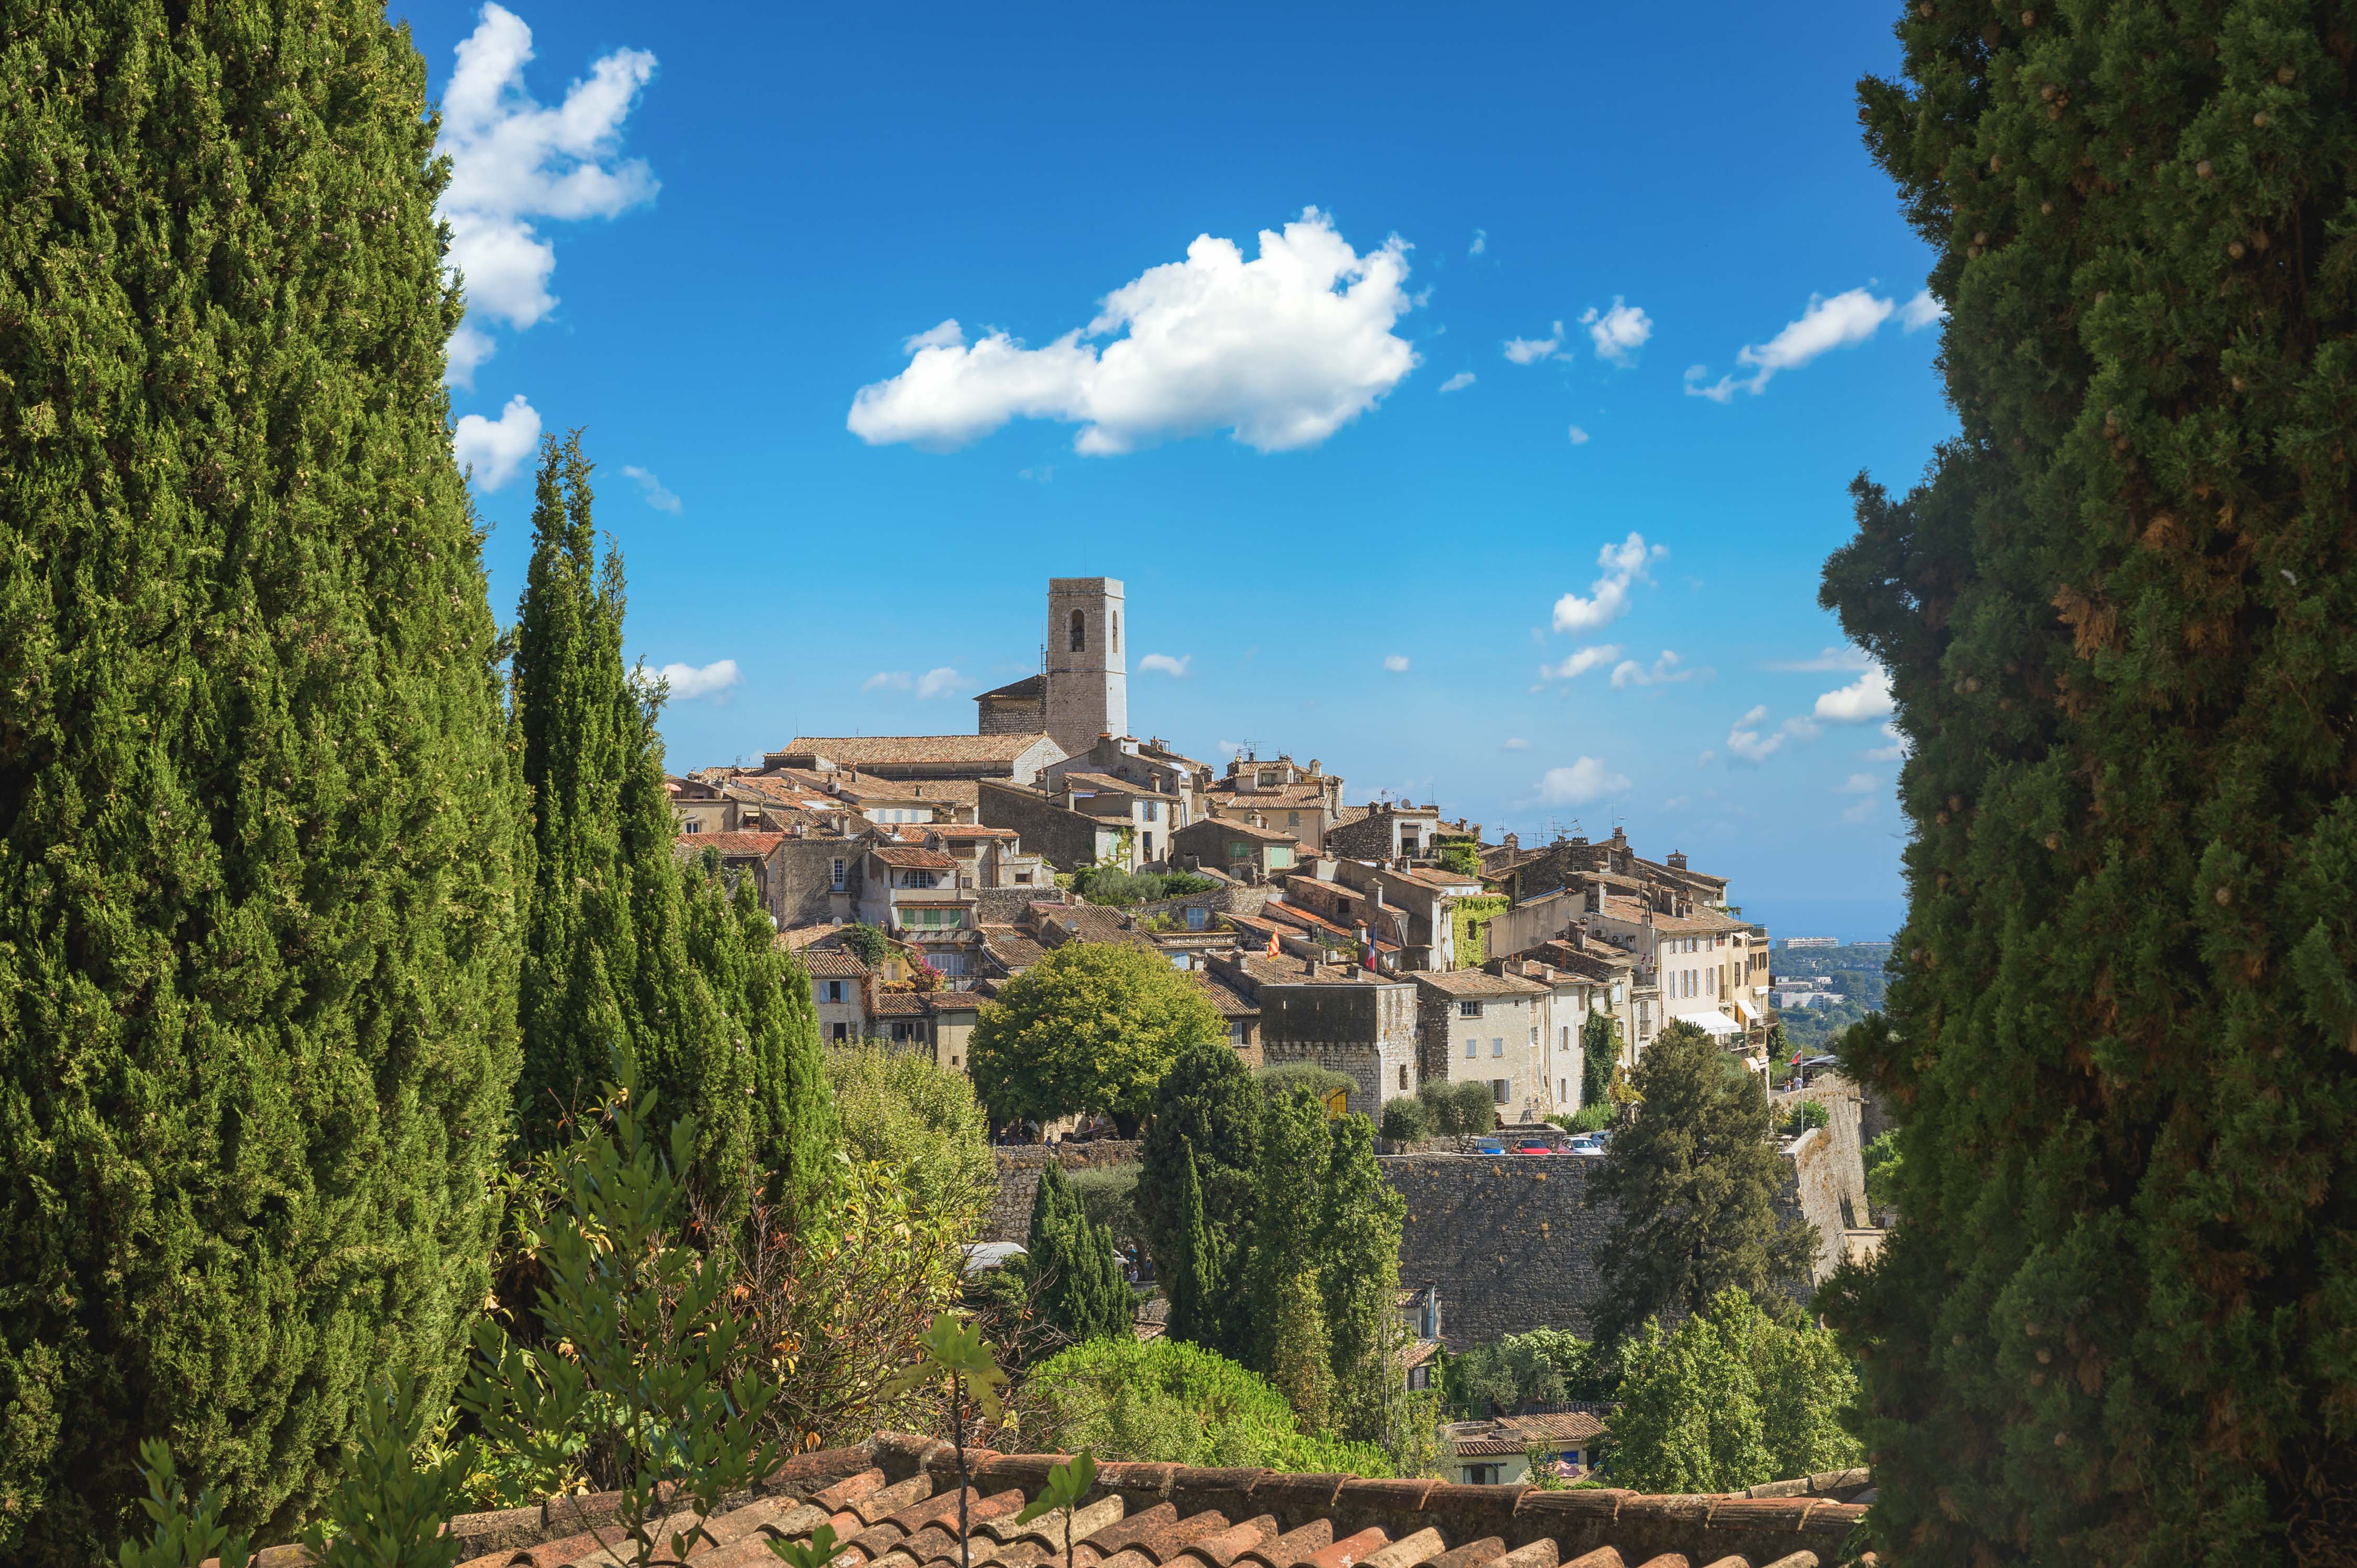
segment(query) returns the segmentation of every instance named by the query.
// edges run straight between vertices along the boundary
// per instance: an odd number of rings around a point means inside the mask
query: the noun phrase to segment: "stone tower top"
[[[1051,578],[1049,586],[1046,714],[1048,733],[1069,755],[1079,756],[1093,747],[1102,734],[1120,738],[1128,735],[1124,615],[1125,587],[1119,579],[1095,578]]]

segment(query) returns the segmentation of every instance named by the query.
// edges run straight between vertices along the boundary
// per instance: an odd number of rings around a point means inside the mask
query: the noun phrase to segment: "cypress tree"
[[[1175,1222],[1171,1233],[1178,1243],[1168,1250],[1168,1262],[1157,1256],[1156,1275],[1169,1304],[1166,1332],[1176,1341],[1200,1344],[1208,1320],[1216,1312],[1212,1268],[1213,1246],[1204,1217],[1200,1187],[1191,1147],[1180,1143],[1178,1182],[1167,1203]]]
[[[1614,1347],[1641,1324],[1661,1315],[1698,1313],[1719,1292],[1735,1287],[1766,1303],[1805,1283],[1817,1239],[1813,1225],[1779,1219],[1772,1203],[1790,1169],[1770,1141],[1770,1113],[1761,1084],[1695,1025],[1672,1023],[1643,1055],[1631,1079],[1639,1100],[1633,1117],[1616,1134],[1590,1185],[1591,1199],[1615,1211],[1597,1260],[1603,1286],[1596,1311],[1596,1339]]]
[[[1183,1049],[1156,1090],[1150,1118],[1141,1132],[1140,1175],[1134,1197],[1157,1277],[1166,1281],[1195,1270],[1201,1282],[1200,1305],[1188,1332],[1169,1331],[1244,1364],[1253,1362],[1255,1332],[1249,1304],[1247,1274],[1257,1190],[1261,1122],[1267,1098],[1229,1047],[1222,1043]],[[1205,1223],[1199,1237],[1187,1208],[1171,1201],[1179,1189],[1181,1163],[1192,1161]]]
[[[1323,1102],[1308,1089],[1294,1088],[1265,1092],[1244,1313],[1253,1334],[1251,1367],[1272,1375],[1300,1349],[1286,1336],[1310,1332],[1307,1326],[1314,1318],[1316,1359],[1329,1369],[1329,1378],[1319,1384],[1321,1414],[1330,1381],[1330,1353],[1326,1331],[1318,1252],[1319,1227],[1331,1148]],[[1308,1291],[1308,1308],[1293,1297],[1297,1289]]]
[[[1041,1319],[1079,1342],[1129,1334],[1135,1316],[1134,1299],[1107,1230],[1089,1219],[1056,1163],[1045,1165],[1035,1195],[1026,1247],[1028,1271],[1039,1288]]]
[[[1581,1030],[1582,1071],[1580,1104],[1583,1108],[1606,1102],[1613,1072],[1620,1057],[1618,1026],[1611,1016],[1600,1011],[1590,1013]]]
[[[433,206],[441,185],[422,59],[380,5],[351,1],[8,6],[0,27],[0,1558],[82,1563],[99,1544],[141,1533],[137,1441],[164,1439],[193,1487],[224,1490],[230,1527],[281,1540],[318,1503],[382,1369],[414,1371],[425,1403],[446,1399],[486,1283],[494,1219],[489,1197],[514,1079],[519,801],[507,753],[479,540],[450,446],[442,345],[463,308],[445,279]]]
[[[1857,484],[1857,536],[1827,564],[1823,599],[1889,671],[1903,736],[1909,916],[1895,947],[1888,1034],[1851,1031],[1845,1063],[1900,1109],[1900,1227],[1874,1269],[1848,1278],[1831,1311],[1866,1361],[1879,1531],[1917,1563],[1975,1563],[2035,1544],[2047,1563],[2326,1562],[2357,1537],[2357,1447],[2349,1441],[2357,1320],[2357,822],[2350,739],[2357,703],[2357,529],[2352,529],[2357,237],[2348,220],[2357,118],[2348,7],[2271,2],[1980,9],[1942,0],[1904,7],[1905,81],[1860,84],[1866,139],[1935,257],[1929,287],[1949,311],[1941,366],[1962,429],[1907,496]]]
[[[1315,1254],[1334,1383],[1334,1417],[1340,1435],[1373,1442],[1384,1436],[1395,1388],[1401,1377],[1396,1357],[1405,1337],[1398,1320],[1399,1254],[1405,1210],[1405,1198],[1383,1181],[1375,1158],[1373,1122],[1363,1115],[1345,1115],[1329,1122],[1329,1145],[1319,1197]]]

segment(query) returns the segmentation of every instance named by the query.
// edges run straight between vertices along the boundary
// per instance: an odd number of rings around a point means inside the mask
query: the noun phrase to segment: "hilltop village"
[[[961,1069],[982,1004],[1049,950],[1071,942],[1118,943],[1156,952],[1203,987],[1248,1066],[1306,1061],[1350,1077],[1350,1108],[1380,1117],[1384,1103],[1437,1081],[1485,1083],[1501,1125],[1538,1123],[1581,1108],[1580,1031],[1594,1014],[1611,1017],[1628,1066],[1670,1021],[1693,1023],[1763,1074],[1773,1013],[1768,930],[1742,918],[1726,879],[1691,867],[1682,852],[1642,857],[1622,833],[1527,846],[1423,801],[1350,799],[1343,776],[1318,760],[1241,753],[1220,768],[1130,730],[1120,580],[1058,577],[1048,585],[1049,641],[1041,672],[979,695],[974,734],[793,737],[753,768],[706,768],[667,779],[683,859],[716,854],[730,877],[749,877],[783,944],[804,958],[826,1040],[889,1039]]]

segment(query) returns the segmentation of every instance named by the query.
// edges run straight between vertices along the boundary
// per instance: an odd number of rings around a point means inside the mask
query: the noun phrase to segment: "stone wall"
[[[979,783],[976,810],[980,825],[1012,829],[1018,833],[1025,852],[1044,855],[1059,871],[1072,872],[1097,861],[1099,849],[1097,820],[1058,804],[1033,790],[986,779]]]
[[[1030,1214],[1042,1169],[1052,1157],[1067,1172],[1133,1163],[1139,1159],[1140,1144],[1133,1140],[1102,1140],[1087,1143],[994,1148],[998,1186],[980,1240],[1020,1242],[1027,1237]]]

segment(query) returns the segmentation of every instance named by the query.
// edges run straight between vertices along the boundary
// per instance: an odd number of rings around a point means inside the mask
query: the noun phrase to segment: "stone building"
[[[1285,754],[1269,762],[1249,754],[1232,758],[1226,776],[1207,790],[1207,804],[1213,815],[1254,822],[1288,833],[1313,854],[1325,852],[1327,831],[1336,823],[1341,811],[1342,779],[1322,773],[1315,758],[1304,769]]]
[[[1461,970],[1415,973],[1421,1069],[1426,1081],[1485,1083],[1501,1121],[1534,1123],[1557,1112],[1555,1048],[1552,1019],[1553,988],[1517,973]]]
[[[1278,878],[1292,868],[1301,846],[1288,831],[1216,815],[1198,822],[1173,834],[1169,850],[1174,864],[1183,866],[1201,866],[1240,881],[1257,883]]]
[[[905,781],[1001,779],[1026,786],[1035,783],[1043,768],[1066,756],[1064,749],[1044,733],[1034,731],[969,736],[797,736],[783,749],[764,754],[764,771],[791,770],[823,776],[846,769],[877,779]]]
[[[815,947],[802,952],[802,960],[810,974],[822,1042],[841,1045],[866,1038],[871,1031],[866,993],[873,981],[867,967],[852,952],[839,948]]]
[[[1323,963],[1289,955],[1276,958],[1252,955],[1210,961],[1210,973],[1260,1006],[1262,1057],[1266,1064],[1307,1060],[1353,1079],[1351,1109],[1378,1119],[1384,1101],[1416,1091],[1417,1047],[1414,983],[1353,964]]]
[[[1125,655],[1123,645],[1124,584],[1114,578],[1050,578],[1042,672],[977,695],[977,730],[983,735],[1046,733],[1071,756],[1088,750],[1100,736],[1128,736]]]

